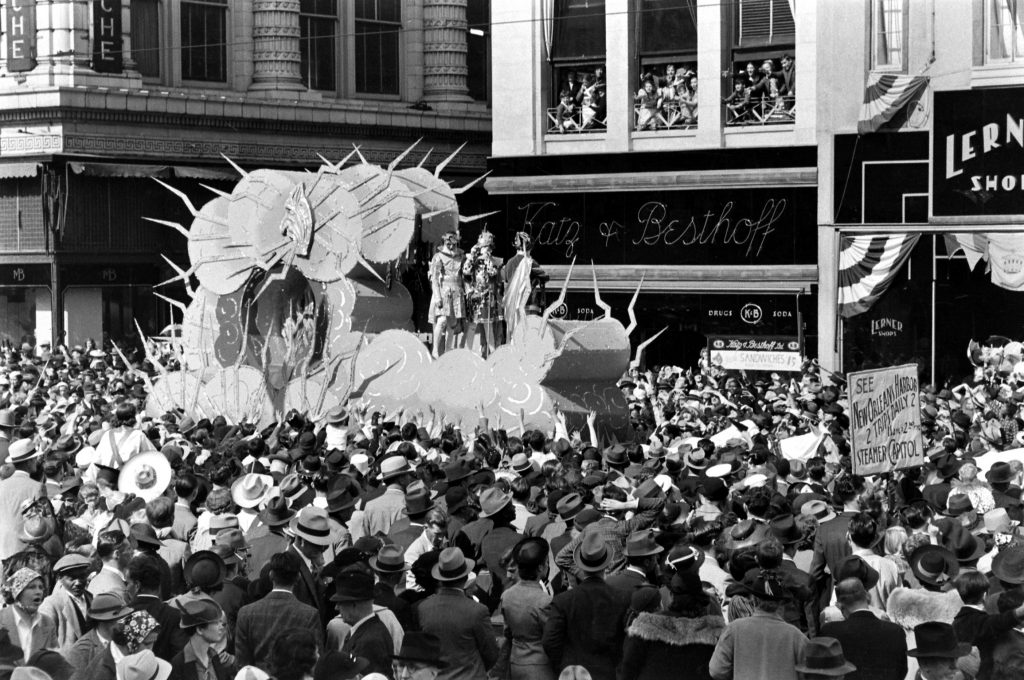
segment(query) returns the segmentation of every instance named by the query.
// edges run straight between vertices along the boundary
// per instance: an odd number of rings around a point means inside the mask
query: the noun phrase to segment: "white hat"
[[[75,455],[75,467],[83,469],[87,468],[97,460],[97,453],[94,447],[89,446],[85,446]]]
[[[365,454],[360,453],[358,454],[354,454],[350,459],[350,465],[360,472],[361,474],[365,476],[369,469],[369,457]]]
[[[265,672],[259,668],[254,666],[245,666],[239,670],[235,676],[234,680],[270,680],[270,676]]]
[[[151,650],[146,649],[135,654],[123,657],[116,665],[116,680],[167,680],[172,671],[171,664],[161,659],[157,658]]]
[[[724,477],[728,475],[732,472],[732,466],[726,462],[709,467],[705,474],[708,477]]]
[[[120,492],[133,494],[148,502],[162,495],[169,485],[172,477],[172,471],[170,463],[166,457],[160,452],[148,452],[135,455],[122,465],[118,479],[118,488]]]
[[[768,480],[767,476],[761,473],[757,473],[746,476],[743,481],[746,488],[762,487],[766,484]]]
[[[9,445],[8,454],[8,462],[14,464],[24,462],[40,456],[42,452],[37,450],[35,443],[32,439],[23,438],[16,440]]]
[[[248,473],[239,478],[232,484],[231,493],[233,501],[242,508],[253,508],[258,506],[268,498],[273,488],[273,476],[253,473]]]

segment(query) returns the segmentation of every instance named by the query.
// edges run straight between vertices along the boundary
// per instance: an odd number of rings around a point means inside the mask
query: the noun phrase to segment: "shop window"
[[[143,77],[156,78],[160,77],[160,27],[159,4],[158,0],[134,0],[131,4],[131,43],[132,57],[136,64],[136,69]]]
[[[300,51],[302,83],[312,90],[336,90],[336,66],[338,22],[338,13],[337,0],[300,0]]]
[[[468,96],[477,101],[487,101],[489,97],[489,86],[488,77],[490,62],[490,51],[489,0],[468,0],[467,7],[467,80]]]
[[[195,81],[224,82],[227,78],[227,0],[190,0],[181,4],[181,63],[182,79]]]
[[[401,10],[399,0],[355,0],[355,37],[356,91],[360,93],[373,94],[398,95],[400,91],[400,60]]]
[[[551,86],[552,100],[545,113],[548,133],[604,131],[606,118],[605,55],[605,0],[555,0],[549,54],[551,65]]]
[[[871,69],[876,70],[905,70],[905,38],[907,34],[907,0],[871,0],[871,39],[872,43],[871,56]]]
[[[726,127],[757,126],[794,123],[796,116],[796,81],[794,0],[740,0],[735,8],[735,40],[732,52],[732,78],[727,84],[727,94],[725,98],[725,123]]]
[[[985,22],[985,33],[986,63],[997,63],[1016,62],[1024,60],[1024,30],[1022,30],[1022,22],[1024,11],[1024,3],[1020,0],[986,0]]]
[[[18,346],[26,342],[35,346],[37,314],[37,298],[44,296],[49,297],[49,289],[37,287],[0,286],[0,344]]]
[[[645,129],[654,130],[695,128],[697,123],[697,5],[696,0],[640,0],[636,40],[639,80],[634,98],[634,125],[637,130]],[[654,97],[661,103],[650,106]],[[648,80],[652,87],[647,91]]]

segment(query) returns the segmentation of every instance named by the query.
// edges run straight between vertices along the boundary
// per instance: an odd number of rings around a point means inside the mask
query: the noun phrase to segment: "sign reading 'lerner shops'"
[[[934,124],[932,158],[932,216],[1010,215],[1024,213],[1024,88],[939,92],[934,93]]]
[[[727,370],[792,371],[800,371],[802,363],[799,338],[794,337],[724,336],[710,336],[708,340],[709,357],[712,363]]]
[[[924,454],[920,431],[920,416],[918,368],[914,363],[888,368],[849,373],[848,378],[850,402],[849,410],[852,451],[853,473],[859,475],[877,474],[924,464]]]

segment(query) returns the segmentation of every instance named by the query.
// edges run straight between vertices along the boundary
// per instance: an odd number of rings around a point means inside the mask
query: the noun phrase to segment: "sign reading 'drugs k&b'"
[[[912,364],[893,367],[848,373],[850,427],[852,443],[853,473],[857,475],[877,474],[924,464],[924,453],[920,432],[920,416],[918,367]]]
[[[977,215],[1007,215],[1024,213],[1024,88],[1006,88],[935,92],[932,149],[932,215],[936,217],[955,217]]]
[[[787,336],[709,336],[708,341],[710,362],[727,370],[788,371],[800,371],[802,364],[802,355],[799,338]]]

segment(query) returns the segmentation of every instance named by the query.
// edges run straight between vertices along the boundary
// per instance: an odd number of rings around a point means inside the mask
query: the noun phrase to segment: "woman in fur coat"
[[[628,628],[620,674],[620,680],[657,680],[678,676],[684,668],[689,680],[710,680],[709,663],[717,642],[727,625],[721,616],[707,614],[709,599],[703,588],[696,572],[684,572],[674,575],[670,584],[671,601],[667,608],[655,613],[641,612]]]

